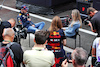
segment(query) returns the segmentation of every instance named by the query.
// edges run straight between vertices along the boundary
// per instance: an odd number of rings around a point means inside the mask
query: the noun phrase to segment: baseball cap
[[[22,4],[21,9],[27,10],[27,12],[29,8],[25,5],[23,5]]]

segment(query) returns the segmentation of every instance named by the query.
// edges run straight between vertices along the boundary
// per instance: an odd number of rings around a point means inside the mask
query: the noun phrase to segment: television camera
[[[18,24],[17,23],[16,28],[14,28],[15,33],[14,42],[18,42],[20,45],[21,38],[24,39],[26,39],[27,35],[27,28],[22,28],[24,27],[20,24]]]
[[[71,16],[70,18],[68,14],[67,16],[61,17],[60,18],[62,22],[63,27],[68,27],[69,24],[72,19]]]
[[[83,20],[83,22],[85,25],[89,24],[89,23],[91,19],[91,17],[89,16]]]

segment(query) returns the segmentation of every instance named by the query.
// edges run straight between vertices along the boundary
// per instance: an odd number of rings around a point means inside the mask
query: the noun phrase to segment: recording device
[[[89,24],[90,21],[87,19],[86,19],[83,21],[85,25]]]
[[[71,16],[70,18],[68,14],[67,16],[61,17],[60,18],[62,22],[63,27],[68,27],[69,24],[72,19]]]
[[[89,23],[91,19],[91,17],[89,15],[87,18],[83,20],[83,22],[85,25],[89,24]]]
[[[29,12],[26,13],[28,19],[29,17],[30,19]]]
[[[17,28],[14,28],[15,33],[14,42],[18,42],[20,44],[21,37],[23,39],[26,39],[27,35],[27,28],[23,28],[21,24],[17,24],[16,27]]]
[[[71,52],[67,52],[67,62],[69,63],[73,63],[68,60],[72,60],[71,56]]]

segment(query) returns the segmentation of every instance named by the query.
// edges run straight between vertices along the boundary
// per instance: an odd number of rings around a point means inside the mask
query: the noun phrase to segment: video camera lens
[[[68,27],[69,23],[70,20],[71,22],[71,18],[68,16],[63,16],[65,17],[60,17],[60,18],[62,22],[63,27]]]
[[[85,25],[89,24],[90,21],[92,17],[91,18],[88,14],[88,17],[83,20],[83,22]]]
[[[20,33],[20,37],[24,39],[26,39],[27,35],[27,29],[26,28],[22,29],[22,31]]]
[[[21,38],[26,39],[27,35],[27,28],[23,28],[21,24],[17,24],[16,27],[18,28],[14,28],[15,30],[14,29],[15,33],[14,42],[16,42],[20,43]]]
[[[16,27],[20,30],[23,28],[21,24],[17,24]]]

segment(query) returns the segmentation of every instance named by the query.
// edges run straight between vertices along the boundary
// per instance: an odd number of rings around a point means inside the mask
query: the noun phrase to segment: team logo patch
[[[58,35],[59,35],[59,32],[54,31],[53,33],[50,33],[50,35],[55,35],[53,36]]]
[[[21,14],[20,12],[19,16],[23,15]]]

